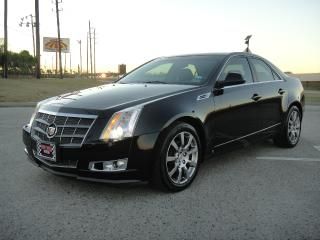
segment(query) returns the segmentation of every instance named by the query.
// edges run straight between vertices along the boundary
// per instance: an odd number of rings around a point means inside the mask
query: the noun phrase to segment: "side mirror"
[[[215,96],[218,96],[223,94],[224,92],[224,88],[223,90],[224,85],[223,82],[225,81],[216,81],[216,82],[212,91]]]
[[[225,80],[223,81],[216,81],[215,86],[213,90],[214,95],[220,95],[224,93],[224,89],[222,89],[226,86],[229,86],[241,84],[245,83],[245,81],[242,76],[242,75],[238,73],[234,73],[230,72],[231,73],[228,73]]]
[[[229,72],[226,77],[226,78],[223,82],[219,83],[224,85],[222,86],[229,86],[241,84],[245,83],[245,81],[240,73],[235,73]]]

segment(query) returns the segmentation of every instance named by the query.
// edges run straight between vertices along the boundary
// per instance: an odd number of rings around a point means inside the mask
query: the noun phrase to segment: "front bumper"
[[[29,160],[35,165],[45,170],[54,174],[85,180],[98,182],[119,183],[129,183],[147,181],[150,177],[150,168],[152,165],[152,156],[153,150],[157,136],[157,134],[153,134],[149,135],[131,138],[111,144],[100,142],[88,144],[84,144],[80,147],[64,147],[57,145],[56,148],[56,162],[46,160],[38,156],[36,150],[37,142],[31,137],[30,130],[30,125],[23,126],[23,141],[25,145],[25,152],[27,155]],[[99,161],[104,161],[117,160],[120,159],[128,159],[127,170],[112,172],[90,171],[88,166],[90,162]],[[150,145],[150,138],[152,140]],[[144,143],[145,140],[149,142]]]

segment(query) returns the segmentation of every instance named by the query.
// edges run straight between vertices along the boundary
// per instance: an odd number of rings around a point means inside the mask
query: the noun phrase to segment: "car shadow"
[[[172,194],[171,192],[164,192],[154,187],[147,182],[135,183],[129,183],[113,184],[80,180],[73,178],[56,175],[44,171],[38,175],[42,182],[51,185],[53,189],[57,189],[68,194],[84,194],[88,196],[101,198],[103,196],[121,197],[122,198],[126,196],[129,198],[136,196],[148,195],[149,197],[153,195],[157,196],[161,195]],[[246,140],[220,148],[211,156],[202,162],[196,181],[188,188],[182,192],[188,191],[196,186],[196,184],[200,184],[202,172],[209,172],[217,168],[222,168],[227,171],[229,164],[233,164],[243,160],[243,156],[248,157],[255,156],[255,151],[265,148],[277,148],[271,140],[261,140],[253,143]]]

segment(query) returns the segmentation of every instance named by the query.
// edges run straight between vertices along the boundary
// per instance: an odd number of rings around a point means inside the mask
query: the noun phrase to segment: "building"
[[[118,71],[119,75],[123,75],[126,74],[126,64],[119,64],[118,67]]]

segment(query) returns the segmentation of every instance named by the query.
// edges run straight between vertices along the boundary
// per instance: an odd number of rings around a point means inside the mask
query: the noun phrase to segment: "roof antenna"
[[[249,45],[250,39],[252,36],[253,35],[248,35],[245,39],[245,44],[247,45],[247,49],[246,47],[245,52],[251,53],[250,48],[249,50]]]

